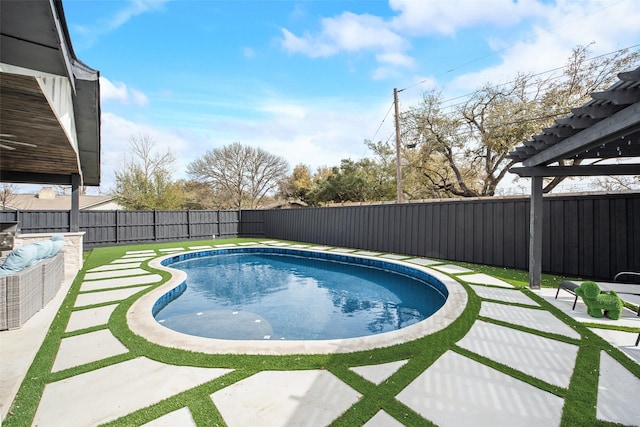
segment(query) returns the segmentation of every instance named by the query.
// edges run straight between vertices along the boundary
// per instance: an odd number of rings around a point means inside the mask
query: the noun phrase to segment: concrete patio
[[[569,388],[580,346],[511,327],[515,325],[579,341],[583,338],[575,329],[546,310],[526,294],[497,278],[433,260],[392,255],[395,259],[428,267],[465,280],[481,300],[480,318],[455,346],[507,366],[552,386]],[[565,399],[449,349],[394,397],[426,420],[441,426],[560,425]],[[230,367],[174,366],[142,357],[135,357],[46,384],[32,426],[94,426],[122,417],[232,372]],[[327,426],[358,402],[362,395],[328,370],[296,370],[262,371],[222,388],[208,396],[228,426]],[[157,275],[140,269],[144,261],[168,253],[205,248],[178,245],[166,250],[132,251],[107,265],[91,269],[86,275],[65,332],[79,331],[106,324],[121,300],[159,280]],[[53,302],[18,330],[0,333],[2,364],[0,375],[0,409],[3,420],[37,350],[71,283],[66,283]],[[640,379],[603,350],[600,356],[600,375],[598,383],[596,416],[598,420],[640,426],[640,407],[636,404],[640,391]],[[106,328],[62,338],[52,370],[56,372],[121,355],[131,351]],[[555,289],[543,289],[535,292],[573,319],[590,323],[613,323],[607,319],[595,319],[587,316],[581,301],[572,311],[573,296],[563,291],[555,300]],[[349,367],[354,373],[377,385],[389,379],[410,360],[400,359],[389,363]],[[591,329],[640,365],[640,348],[634,345],[638,333]],[[151,426],[196,426],[190,411],[186,405],[143,425]],[[380,410],[365,426],[402,426],[403,422]],[[626,309],[618,324],[640,329],[640,317]],[[281,246],[281,242],[267,241],[258,244]],[[317,250],[333,250],[329,248],[311,247]]]

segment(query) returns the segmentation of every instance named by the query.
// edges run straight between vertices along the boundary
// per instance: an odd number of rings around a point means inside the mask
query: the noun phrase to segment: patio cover
[[[76,181],[79,185],[96,186],[100,184],[100,127],[99,72],[88,67],[76,58],[71,45],[61,0],[0,1],[0,135],[0,182],[72,184]]]
[[[539,288],[542,268],[542,208],[543,178],[561,176],[640,175],[640,67],[635,70],[618,74],[619,81],[603,92],[592,93],[592,99],[579,108],[574,108],[568,117],[556,120],[552,127],[543,129],[542,133],[534,136],[510,153],[508,157],[521,163],[520,167],[512,167],[509,171],[523,177],[532,177],[530,224],[530,236],[529,275],[531,288]],[[568,160],[578,160],[575,165],[568,165]],[[631,159],[619,162],[610,159]],[[585,160],[590,163],[581,164]]]

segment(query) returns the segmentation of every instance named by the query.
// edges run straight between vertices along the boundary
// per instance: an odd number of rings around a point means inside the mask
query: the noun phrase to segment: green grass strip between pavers
[[[470,294],[468,304],[463,314],[445,329],[424,338],[386,348],[345,354],[268,356],[244,355],[212,355],[162,347],[132,333],[126,324],[126,312],[139,297],[160,284],[153,285],[121,302],[114,311],[107,326],[116,337],[129,349],[128,353],[55,373],[50,373],[61,338],[106,328],[102,326],[71,333],[64,332],[86,271],[120,258],[128,251],[154,249],[160,255],[159,249],[166,248],[210,245],[211,241],[105,247],[93,250],[76,278],[27,374],[4,425],[8,427],[31,425],[40,398],[46,384],[106,366],[142,356],[167,364],[234,369],[230,373],[106,424],[108,426],[138,426],[184,407],[188,408],[198,426],[225,425],[223,420],[209,396],[216,391],[264,370],[327,369],[363,396],[360,400],[334,422],[334,426],[352,426],[364,424],[381,409],[406,426],[433,425],[394,397],[447,351],[454,351],[539,388],[565,398],[561,425],[566,426],[610,425],[594,419],[600,352],[604,350],[636,376],[640,378],[640,366],[591,331],[527,289],[523,291],[541,306],[578,331],[583,339],[579,341],[485,318],[483,320],[578,345],[579,349],[573,376],[567,389],[551,385],[511,368],[456,346],[479,317],[481,300],[463,280],[458,280]],[[380,385],[375,385],[351,371],[350,367],[378,364],[401,360],[409,361]],[[519,288],[527,288],[528,272],[462,263],[453,263],[503,280]],[[543,286],[556,286],[561,277],[543,274]],[[160,274],[165,282],[169,277],[168,272],[153,270],[146,261],[141,264],[144,269]],[[215,244],[250,242],[256,239],[233,239],[229,240],[217,240]]]

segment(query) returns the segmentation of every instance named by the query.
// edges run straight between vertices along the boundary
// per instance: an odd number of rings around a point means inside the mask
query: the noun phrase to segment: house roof
[[[594,161],[621,158],[640,158],[640,67],[635,70],[618,74],[619,81],[603,92],[596,92],[591,95],[592,99],[579,108],[574,108],[569,116],[556,120],[553,126],[544,129],[510,153],[508,157],[522,163],[523,167],[514,167],[509,170],[521,176],[578,176],[601,175],[633,175],[640,174],[640,163],[602,164],[583,164],[572,166],[559,165],[562,161],[574,159],[588,159]]]
[[[56,195],[56,194],[44,196],[42,192],[39,194],[13,194],[7,202],[6,208],[14,210],[71,210],[71,195]],[[85,210],[98,207],[100,206],[113,203],[113,197],[109,195],[79,195],[79,210]]]
[[[72,184],[72,176],[80,175],[82,185],[95,186],[100,185],[100,118],[99,73],[81,62],[74,54],[69,35],[61,0],[25,0],[21,1],[0,1],[0,113],[0,182]]]

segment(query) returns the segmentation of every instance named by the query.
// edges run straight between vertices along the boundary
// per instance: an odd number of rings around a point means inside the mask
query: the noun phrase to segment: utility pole
[[[398,93],[402,91],[394,87],[394,96],[395,118],[396,140],[396,169],[397,191],[397,203],[403,203],[402,178],[401,156],[401,152],[400,148],[401,146],[400,125],[399,114],[398,97]]]

